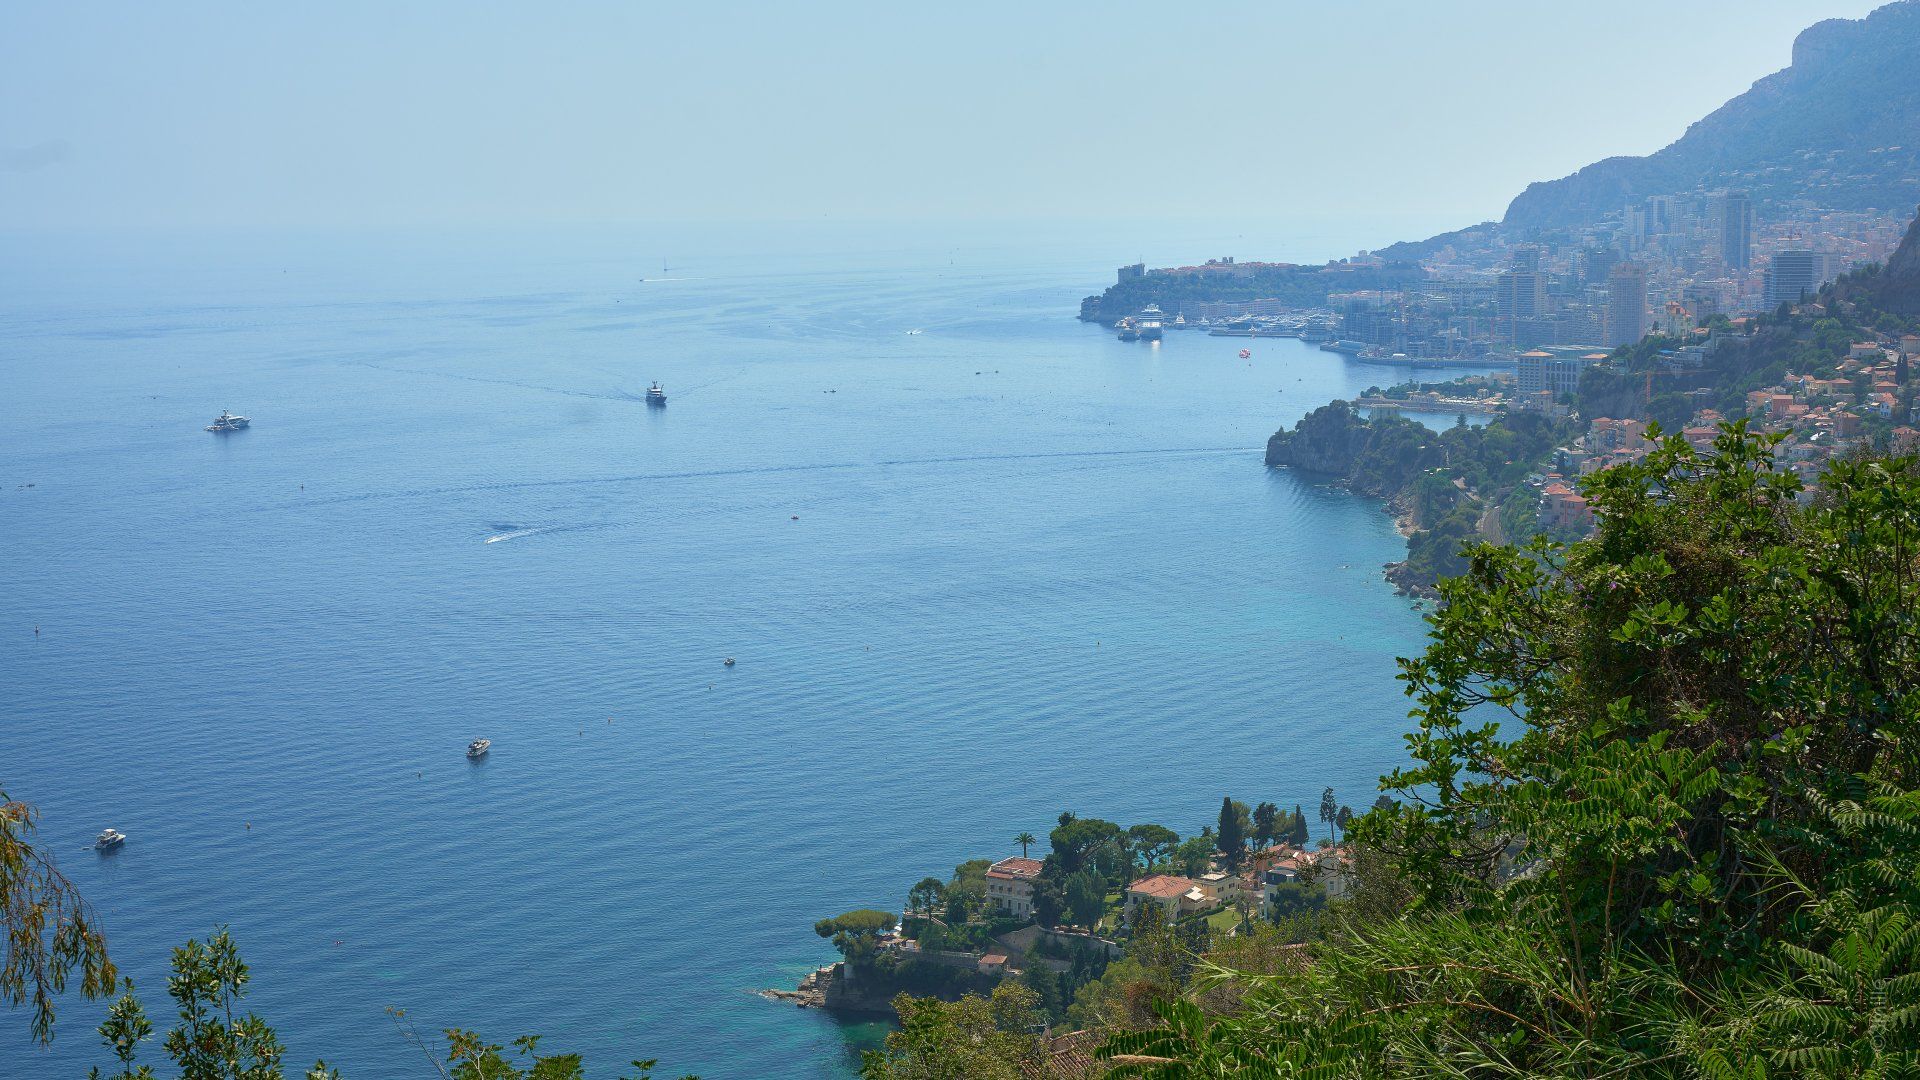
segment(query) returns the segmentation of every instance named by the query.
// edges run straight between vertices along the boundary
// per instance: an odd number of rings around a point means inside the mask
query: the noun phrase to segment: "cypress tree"
[[[1220,812],[1217,835],[1217,845],[1228,865],[1237,867],[1244,854],[1245,837],[1238,809],[1229,797],[1223,797],[1223,804]]]

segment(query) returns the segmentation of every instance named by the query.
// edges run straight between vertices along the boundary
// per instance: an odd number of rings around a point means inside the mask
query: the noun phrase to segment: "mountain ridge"
[[[1381,250],[1389,258],[1419,258],[1443,247],[1460,234],[1487,227],[1518,235],[1591,225],[1640,197],[1723,189],[1748,190],[1763,211],[1782,204],[1801,203],[1842,210],[1911,206],[1920,201],[1920,0],[1895,0],[1859,19],[1827,19],[1810,26],[1796,37],[1789,67],[1768,75],[1692,125],[1673,143],[1647,156],[1609,156],[1559,179],[1533,182],[1512,200],[1501,220]]]

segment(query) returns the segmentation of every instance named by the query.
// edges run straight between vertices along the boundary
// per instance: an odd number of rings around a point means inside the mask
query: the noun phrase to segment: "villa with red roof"
[[[997,909],[1016,918],[1029,918],[1033,911],[1032,897],[1034,884],[1043,866],[1041,861],[1028,858],[1009,857],[991,865],[986,872],[987,898]]]

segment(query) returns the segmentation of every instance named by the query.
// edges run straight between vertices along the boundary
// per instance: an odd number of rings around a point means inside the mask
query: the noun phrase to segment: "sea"
[[[1315,407],[1403,376],[1295,341],[1170,332],[1160,344],[1128,343],[1073,316],[1141,246],[1176,262],[1236,238],[1023,230],[803,227],[10,234],[0,269],[0,790],[39,809],[37,841],[95,909],[116,961],[164,1032],[169,950],[228,927],[252,971],[245,1004],[275,1027],[297,1067],[322,1057],[356,1079],[425,1074],[445,1027],[584,1054],[589,1076],[612,1078],[637,1057],[707,1078],[849,1078],[886,1029],[760,998],[835,957],[813,922],[853,907],[899,908],[910,885],[968,859],[1016,855],[1015,834],[1045,836],[1061,812],[1198,832],[1226,797],[1316,808],[1324,787],[1359,809],[1404,755],[1408,718],[1395,661],[1424,647],[1424,618],[1380,576],[1405,547],[1381,505],[1262,465],[1267,436]],[[0,1013],[0,1078],[78,1077],[110,1059],[93,1032],[105,1009],[68,992],[49,1048],[30,1044],[23,1009]],[[252,418],[237,434],[202,430],[223,409]],[[1319,247],[1326,238],[1276,232],[1273,247]],[[116,851],[89,850],[106,826],[129,836]]]

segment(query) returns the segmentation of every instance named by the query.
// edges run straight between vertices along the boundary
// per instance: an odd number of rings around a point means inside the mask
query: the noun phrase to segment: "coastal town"
[[[1299,337],[1329,351],[1413,367],[1467,364],[1516,369],[1524,355],[1537,350],[1572,356],[1603,355],[1652,333],[1680,334],[1711,319],[1771,311],[1798,301],[1853,267],[1884,261],[1896,248],[1911,214],[1903,207],[1842,211],[1789,202],[1760,204],[1744,191],[1724,190],[1637,198],[1593,224],[1524,234],[1489,223],[1419,243],[1361,252],[1319,267],[1218,258],[1194,265],[1148,269],[1143,263],[1120,268],[1113,289],[1082,302],[1082,319],[1113,322],[1124,333],[1139,321],[1135,311],[1112,314],[1114,295],[1151,297],[1159,325],[1229,336]],[[1255,295],[1265,285],[1278,295]]]
[[[1920,334],[1878,334],[1846,343],[1845,355],[1816,370],[1797,371],[1738,396],[1738,407],[1722,408],[1723,390],[1707,384],[1679,393],[1686,405],[1684,422],[1665,433],[1680,435],[1697,450],[1710,450],[1724,423],[1745,419],[1750,429],[1780,437],[1775,459],[1802,481],[1802,500],[1810,500],[1819,489],[1819,477],[1834,459],[1879,445],[1898,455],[1920,450],[1911,372],[1920,351]],[[1573,399],[1578,389],[1577,372],[1601,364],[1619,373],[1625,369],[1612,354],[1570,356],[1535,349],[1521,357],[1519,372],[1492,372],[1440,384],[1407,383],[1371,391],[1353,403],[1376,416],[1402,412],[1498,416],[1514,410],[1574,418]],[[1539,523],[1551,534],[1578,534],[1592,523],[1586,500],[1577,490],[1577,480],[1613,466],[1640,461],[1655,448],[1646,418],[1596,416],[1584,422],[1585,431],[1557,449],[1531,481],[1539,499]],[[1746,336],[1750,319],[1744,316],[1713,327],[1688,328],[1654,353],[1659,378],[1684,381],[1690,374],[1711,382],[1713,354],[1721,343]]]
[[[1223,800],[1220,822],[1187,839],[1153,823],[1124,829],[1114,823],[1062,814],[1039,859],[1029,832],[1014,838],[1023,854],[963,862],[948,879],[926,878],[909,890],[900,914],[862,909],[819,922],[816,932],[832,939],[843,958],[806,975],[796,989],[775,988],[763,993],[772,1000],[854,1014],[892,1015],[898,993],[987,994],[1007,980],[1032,990],[1050,1025],[1101,1021],[1102,997],[1135,943],[1169,935],[1193,950],[1248,934],[1305,936],[1301,927],[1350,892],[1355,870],[1351,850],[1339,835],[1355,814],[1327,792],[1320,808],[1324,837],[1310,840],[1305,811]]]

